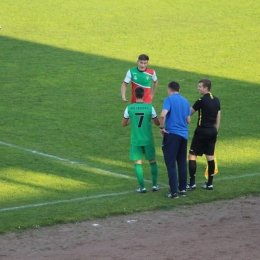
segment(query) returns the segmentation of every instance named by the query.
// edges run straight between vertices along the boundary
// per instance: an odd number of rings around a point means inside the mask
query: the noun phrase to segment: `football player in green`
[[[155,148],[152,132],[152,120],[158,127],[160,123],[157,117],[156,112],[151,104],[144,103],[144,95],[145,91],[143,87],[137,87],[134,92],[135,94],[136,102],[126,107],[124,114],[124,117],[122,121],[122,126],[126,126],[131,125],[131,141],[130,156],[130,160],[134,161],[135,165],[135,171],[140,187],[136,191],[141,193],[145,193],[146,189],[144,181],[142,165],[142,158],[144,152],[146,158],[149,162],[151,171],[152,179],[152,190],[156,191],[160,190],[157,184],[158,174],[158,165],[157,167]]]

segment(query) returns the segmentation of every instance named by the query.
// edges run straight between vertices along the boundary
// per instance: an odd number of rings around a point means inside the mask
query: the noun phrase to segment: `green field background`
[[[74,222],[99,217],[158,209],[172,209],[176,206],[229,198],[260,192],[259,155],[260,139],[259,122],[260,50],[259,46],[260,24],[260,3],[256,1],[186,1],[80,1],[28,1],[1,0],[0,13],[0,82],[1,86],[0,105],[0,211],[0,232],[30,228],[58,223]],[[167,200],[164,196],[167,191],[167,175],[161,150],[161,139],[157,126],[153,128],[158,160],[161,191],[156,193],[149,192],[143,196],[130,192],[138,187],[129,157],[130,128],[121,128],[121,122],[126,104],[121,101],[120,87],[128,69],[136,66],[137,56],[143,52],[150,56],[149,66],[157,71],[159,86],[153,102],[156,112],[160,114],[163,101],[167,94],[167,84],[174,79],[181,84],[181,93],[193,104],[198,98],[197,83],[200,78],[209,77],[213,83],[212,93],[220,98],[222,118],[216,150],[220,173],[215,177],[214,190],[211,194],[198,190],[177,201]],[[205,157],[198,158],[198,183],[204,183]],[[68,202],[8,210],[9,208],[50,203],[79,198],[84,199]],[[188,138],[190,143],[196,124],[197,115],[193,115]],[[150,190],[149,165],[144,161],[145,179]],[[30,152],[24,148],[69,160],[64,161]],[[132,178],[126,178],[112,173],[118,173]],[[130,100],[130,86],[126,94]],[[4,144],[17,145],[16,149]]]

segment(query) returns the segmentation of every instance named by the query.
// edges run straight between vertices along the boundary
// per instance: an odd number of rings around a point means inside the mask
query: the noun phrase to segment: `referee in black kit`
[[[213,179],[215,167],[214,160],[214,156],[215,144],[217,140],[217,135],[220,123],[220,103],[219,99],[210,92],[211,88],[211,81],[208,79],[201,79],[198,83],[198,90],[202,97],[196,101],[194,105],[191,108],[191,116],[198,110],[198,116],[197,127],[195,130],[189,152],[189,167],[190,181],[187,185],[187,190],[192,190],[196,189],[195,179],[196,173],[196,160],[197,156],[201,156],[204,154],[206,155],[208,166],[208,182],[201,188],[208,190],[213,190]]]

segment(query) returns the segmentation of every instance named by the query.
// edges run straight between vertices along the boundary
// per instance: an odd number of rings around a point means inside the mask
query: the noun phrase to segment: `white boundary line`
[[[58,204],[65,203],[73,202],[82,201],[90,199],[100,198],[112,196],[124,195],[127,194],[135,192],[133,191],[126,191],[128,192],[123,192],[107,194],[104,194],[92,196],[87,197],[77,198],[65,200],[61,200],[50,202],[35,204],[26,205],[22,206],[13,207],[0,209],[0,212],[9,211],[15,210],[28,208],[45,206]]]
[[[106,197],[122,195],[131,194],[129,193],[134,193],[134,191],[128,191],[124,192],[114,193],[108,194],[104,194],[92,196],[85,197],[79,198],[70,199],[66,200],[61,200],[50,202],[35,204],[33,204],[21,206],[6,208],[4,208],[0,209],[0,212],[16,210],[29,208],[36,207],[46,206],[64,203],[68,203],[72,202],[88,200],[88,199],[92,199]],[[233,176],[215,179],[214,181],[219,181],[230,180],[234,179],[245,178],[255,176],[259,176],[260,174],[260,173],[254,173],[250,174],[245,174],[237,176]],[[196,183],[205,183],[202,181],[200,181]]]
[[[84,166],[103,172],[107,174],[114,175],[126,178],[132,179],[136,179],[136,178],[129,176],[97,168],[90,166],[87,164],[69,160],[67,159],[52,155],[51,155],[34,150],[22,147],[1,141],[0,140],[0,145],[2,145],[21,150],[46,157],[56,160],[80,166]],[[86,200],[91,199],[106,197],[122,195],[133,193],[135,191],[128,191],[124,192],[114,193],[108,194],[104,194],[93,196],[84,197],[65,200],[61,200],[50,202],[20,206],[0,209],[0,212],[16,210],[35,207],[45,206],[59,204],[63,203],[67,203]],[[234,179],[243,178],[260,175],[260,173],[253,173],[251,174],[247,174],[235,176],[226,177],[215,179],[215,181],[231,180]],[[164,184],[160,184],[162,188],[167,188],[168,186]],[[201,182],[196,182],[199,183],[203,183],[203,181],[199,181]],[[144,180],[147,182],[152,182],[150,181]]]
[[[137,179],[134,177],[118,173],[113,172],[99,168],[93,167],[85,163],[82,163],[74,161],[56,156],[44,153],[34,150],[26,148],[12,144],[4,142],[5,141],[0,141],[0,143],[1,145],[17,149],[28,152],[38,155],[50,158],[56,160],[79,166],[83,166],[106,173],[107,174],[114,175],[125,178],[132,179]]]
[[[217,179],[214,179],[214,181],[218,181],[229,180],[243,178],[249,177],[258,176],[260,175],[260,171],[259,173],[243,174],[244,175],[233,176],[225,177]]]
[[[2,141],[0,141],[0,145],[1,145],[24,151],[31,153],[49,158],[60,161],[79,166],[89,167],[88,168],[102,172],[106,174],[112,175],[124,178],[131,179],[135,179],[136,181],[136,177],[134,177],[118,173],[113,172],[99,168],[93,167],[85,163],[82,163],[59,157],[57,156],[48,154],[34,150],[26,148],[12,144]],[[158,183],[163,187],[166,187],[167,185],[162,183]],[[152,181],[150,180],[144,180],[145,182],[152,183]]]

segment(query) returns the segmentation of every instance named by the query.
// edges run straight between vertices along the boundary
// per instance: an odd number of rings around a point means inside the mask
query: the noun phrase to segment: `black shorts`
[[[215,144],[217,140],[217,131],[215,127],[209,128],[205,128],[197,127],[194,132],[194,134],[190,148],[189,153],[195,155],[202,156],[203,154],[208,155],[214,155],[215,145]]]

